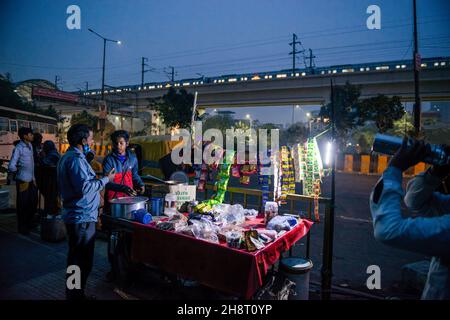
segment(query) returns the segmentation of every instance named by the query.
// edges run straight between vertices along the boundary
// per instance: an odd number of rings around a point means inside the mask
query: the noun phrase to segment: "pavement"
[[[406,264],[422,261],[427,257],[413,253],[395,249],[379,243],[374,239],[369,207],[369,194],[378,177],[338,173],[336,179],[336,201],[333,268],[333,299],[415,299],[420,297],[420,292],[405,291],[401,286],[402,268]],[[28,236],[19,235],[16,231],[16,219],[13,211],[0,214],[0,299],[40,300],[45,299],[57,300],[64,299],[67,242],[52,243],[41,241],[38,228]],[[160,299],[164,300],[183,299],[187,300],[196,299],[206,300],[213,299],[232,299],[234,298],[202,286],[186,286],[157,271],[146,268],[140,271],[139,281],[126,288],[120,288],[113,283],[106,281],[105,275],[110,269],[106,254],[107,242],[99,236],[96,243],[94,267],[89,279],[87,292],[96,296],[100,300]],[[320,271],[322,259],[323,224],[315,224],[311,230],[311,256],[314,266],[311,276],[310,299],[319,299]],[[366,281],[369,276],[366,272],[369,265],[378,265],[381,270],[381,290],[369,290],[366,285]],[[305,256],[305,238],[298,242],[293,251],[294,255]],[[329,194],[329,179],[324,180],[323,195]],[[13,194],[15,189],[8,186]],[[300,211],[305,208],[295,208]]]

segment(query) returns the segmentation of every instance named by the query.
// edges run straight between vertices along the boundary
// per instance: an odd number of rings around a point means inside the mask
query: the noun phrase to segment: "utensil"
[[[148,198],[146,197],[121,197],[110,200],[111,212],[112,217],[129,219],[133,218],[131,212],[136,210],[143,209],[147,209],[146,202],[147,204]]]

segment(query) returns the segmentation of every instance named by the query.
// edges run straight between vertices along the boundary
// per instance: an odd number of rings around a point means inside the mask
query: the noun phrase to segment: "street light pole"
[[[413,60],[414,70],[414,88],[415,96],[414,113],[413,111],[414,117],[414,121],[415,135],[418,136],[420,132],[421,126],[421,103],[419,87],[419,77],[420,61],[420,57],[418,51],[418,46],[417,23],[416,0],[413,0],[413,20],[414,30],[413,28],[414,44]]]
[[[336,139],[335,112],[334,89],[333,79],[331,77],[330,84],[331,116],[330,118],[331,126],[331,143],[333,143],[335,147],[331,159],[331,198],[329,207],[325,209],[324,233],[323,246],[323,262],[321,272],[322,283],[321,284],[321,291],[322,300],[330,300],[332,283],[333,250],[334,240],[334,226],[335,204],[335,182],[336,160]]]
[[[104,100],[104,91],[105,73],[105,65],[106,47],[106,39],[103,39],[103,57],[102,74],[102,81],[101,96],[101,100]]]
[[[106,48],[106,43],[107,41],[116,43],[120,45],[122,41],[110,39],[104,37],[98,33],[93,30],[89,28],[88,31],[89,31],[99,37],[103,40],[103,55],[102,74],[102,82],[101,95],[101,99],[104,100],[104,96],[105,76],[105,66]]]

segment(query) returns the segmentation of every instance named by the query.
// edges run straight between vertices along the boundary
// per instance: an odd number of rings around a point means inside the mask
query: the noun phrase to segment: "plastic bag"
[[[290,231],[298,222],[296,218],[291,216],[282,216],[278,215],[273,218],[269,221],[267,225],[267,229],[272,230],[274,230],[278,232],[282,230]]]
[[[184,215],[177,213],[172,216],[167,220],[158,222],[156,226],[158,228],[162,230],[171,231],[176,231],[176,232],[187,225],[187,219]]]
[[[230,231],[225,234],[226,240],[227,245],[232,248],[240,248],[240,244],[242,235],[242,233],[238,232]]]
[[[244,214],[247,219],[255,218],[258,214],[258,211],[254,209],[244,209]]]
[[[259,235],[263,235],[271,239],[271,240],[275,240],[277,237],[277,231],[273,230],[261,229],[256,230],[258,231]]]
[[[206,219],[203,219],[199,220],[191,220],[192,225],[191,226],[192,232],[195,238],[204,240],[215,243],[219,243],[218,235],[217,234],[219,230],[217,226],[216,226],[208,220]]]
[[[221,212],[217,218],[217,220],[222,226],[226,226],[232,224],[237,225],[241,224],[245,222],[245,218],[244,209],[241,204],[235,204],[237,205],[232,205],[228,207],[228,210],[224,211]]]
[[[190,236],[194,236],[192,225],[188,225],[181,227],[175,232],[179,232],[178,233]]]

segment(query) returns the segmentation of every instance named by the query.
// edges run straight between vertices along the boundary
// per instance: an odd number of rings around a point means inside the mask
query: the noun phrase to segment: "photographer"
[[[393,157],[383,175],[376,185],[370,197],[370,205],[373,221],[375,238],[384,243],[391,246],[432,256],[431,262],[426,284],[421,299],[434,300],[450,299],[450,195],[445,195],[435,191],[443,179],[450,173],[449,166],[435,166],[417,176],[408,183],[405,199],[405,204],[418,216],[414,217],[403,218],[401,212],[401,201],[404,196],[402,186],[402,173],[410,167],[424,160],[427,152],[427,147],[423,141],[415,141],[411,146],[407,146],[407,139],[405,138],[401,147]]]

